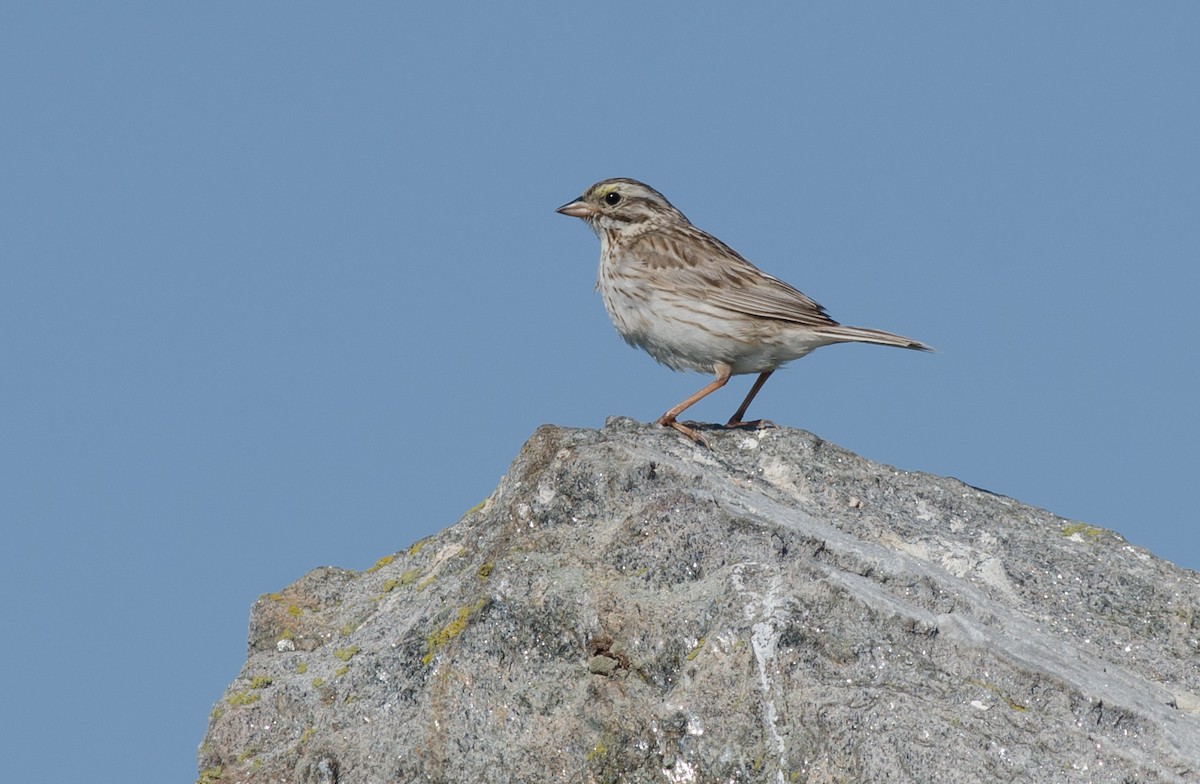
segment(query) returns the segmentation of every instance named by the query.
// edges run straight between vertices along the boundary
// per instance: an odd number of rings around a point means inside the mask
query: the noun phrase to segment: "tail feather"
[[[935,351],[932,347],[910,338],[877,329],[837,325],[820,328],[820,333],[834,338],[839,342],[860,342],[891,346],[924,351]]]

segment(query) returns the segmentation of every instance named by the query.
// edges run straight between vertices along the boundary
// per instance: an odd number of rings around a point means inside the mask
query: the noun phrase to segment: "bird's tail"
[[[837,325],[820,328],[821,333],[833,338],[839,342],[860,342],[884,345],[924,351],[935,351],[932,347],[910,338],[876,329]]]

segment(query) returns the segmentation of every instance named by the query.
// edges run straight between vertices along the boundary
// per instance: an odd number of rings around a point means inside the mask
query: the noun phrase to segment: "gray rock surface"
[[[215,708],[200,753],[201,782],[280,782],[1200,782],[1200,576],[1153,557],[1114,534],[947,479],[877,465],[799,430],[708,431],[711,452],[657,426],[613,418],[599,431],[542,427],[531,437],[493,494],[456,524],[361,573],[323,567],[253,605],[247,664]]]

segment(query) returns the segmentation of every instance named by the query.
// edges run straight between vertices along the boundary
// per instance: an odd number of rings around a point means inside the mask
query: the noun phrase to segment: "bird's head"
[[[687,218],[659,192],[647,185],[636,180],[625,178],[605,179],[591,186],[577,199],[557,209],[558,213],[583,219],[599,234],[610,232],[627,236],[631,236],[669,224],[688,224]]]

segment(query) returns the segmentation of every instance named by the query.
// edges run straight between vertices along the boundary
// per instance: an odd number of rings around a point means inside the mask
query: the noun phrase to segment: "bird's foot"
[[[678,422],[675,418],[664,415],[657,420],[657,424],[662,426],[671,427],[698,444],[706,448],[711,448],[707,440],[698,432]]]
[[[730,429],[734,428],[747,429],[757,429],[778,428],[778,425],[771,420],[761,419],[743,422],[743,421],[732,419],[725,424],[725,428]]]

